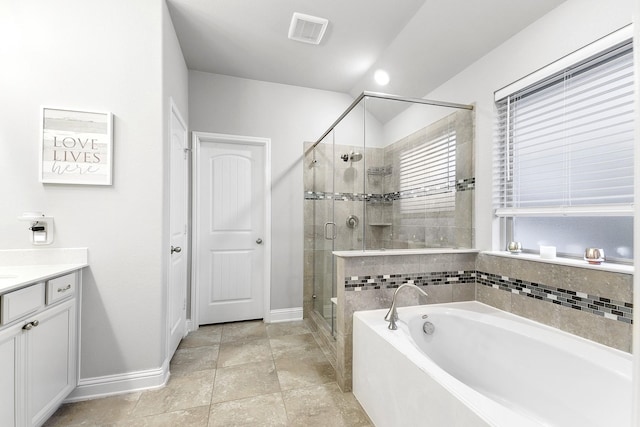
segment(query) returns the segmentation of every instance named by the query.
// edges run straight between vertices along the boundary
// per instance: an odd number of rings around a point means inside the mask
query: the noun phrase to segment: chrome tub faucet
[[[399,286],[395,291],[393,295],[392,300],[391,306],[389,310],[385,316],[385,320],[389,322],[388,329],[393,330],[397,329],[396,321],[398,320],[398,316],[396,306],[396,297],[399,291],[403,288],[408,286],[414,288],[421,293],[426,297],[429,295],[419,287],[410,283],[406,283]]]

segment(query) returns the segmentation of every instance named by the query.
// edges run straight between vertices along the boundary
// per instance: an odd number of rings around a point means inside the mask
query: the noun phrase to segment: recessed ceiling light
[[[388,84],[390,80],[389,74],[385,71],[380,69],[374,73],[374,78],[377,84],[384,86]]]

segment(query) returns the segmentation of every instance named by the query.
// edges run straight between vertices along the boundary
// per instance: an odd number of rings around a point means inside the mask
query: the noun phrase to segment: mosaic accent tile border
[[[632,325],[633,309],[633,303],[618,301],[607,298],[545,285],[488,273],[476,272],[478,284],[526,296],[532,298],[605,317],[609,319],[621,321]]]
[[[321,200],[352,201],[366,201],[382,203],[390,203],[395,200],[440,194],[450,192],[458,192],[475,190],[475,177],[464,179],[456,181],[455,186],[455,191],[453,187],[437,188],[425,187],[395,192],[381,194],[365,193],[338,193],[324,192],[304,191],[304,200]]]
[[[419,286],[427,286],[442,285],[452,283],[475,283],[476,279],[476,271],[447,271],[445,272],[413,273],[409,274],[394,274],[370,276],[351,276],[345,278],[345,291],[358,291],[378,289],[397,288],[402,284],[409,283]]]
[[[350,193],[341,193],[321,192],[305,191],[304,196],[305,200],[323,200],[350,201],[386,201],[385,198],[386,195],[378,194]]]
[[[452,283],[474,283],[533,298],[542,302],[547,302],[590,313],[610,319],[632,324],[633,312],[633,304],[629,302],[618,301],[607,298],[589,294],[498,275],[476,271],[452,271],[421,273],[354,276],[345,277],[345,291],[361,291],[396,288],[405,283],[410,283],[420,286],[434,286]]]
[[[463,191],[474,190],[475,188],[475,177],[464,179],[456,181],[456,191]]]

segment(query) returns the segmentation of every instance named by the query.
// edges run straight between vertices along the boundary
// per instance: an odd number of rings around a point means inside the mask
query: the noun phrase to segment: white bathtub
[[[561,426],[565,427],[610,426],[631,426],[632,398],[631,378],[632,366],[631,355],[493,308],[478,302],[463,302],[399,308],[398,330],[390,331],[384,318],[386,310],[363,311],[354,313],[353,338],[353,393],[377,427],[396,426],[460,427],[483,426],[525,427],[530,426]],[[425,320],[433,323],[436,332],[426,336],[422,330]]]

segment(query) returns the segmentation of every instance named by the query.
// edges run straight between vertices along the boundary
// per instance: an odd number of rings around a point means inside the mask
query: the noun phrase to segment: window
[[[588,57],[525,87],[500,92],[496,101],[498,113],[494,192],[496,214],[502,220],[504,240],[518,240],[525,250],[537,252],[540,245],[555,245],[559,253],[570,256],[582,256],[586,247],[602,247],[608,259],[628,260],[632,258],[634,170],[633,147],[634,123],[633,98],[633,58],[631,41],[625,41],[597,54]]]
[[[456,131],[446,126],[435,136],[428,138],[424,143],[400,153],[400,208],[402,214],[422,214],[434,212],[453,212],[455,208],[456,170]]]

